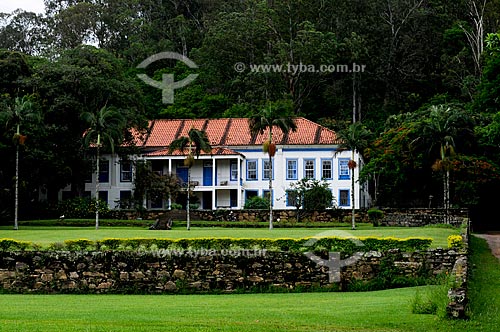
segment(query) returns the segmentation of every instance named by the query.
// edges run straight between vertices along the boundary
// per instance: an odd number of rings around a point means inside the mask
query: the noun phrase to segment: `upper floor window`
[[[257,180],[257,160],[247,160],[247,180]]]
[[[264,159],[263,162],[263,180],[269,180],[270,176],[270,165],[271,165],[268,159]],[[274,177],[274,166],[272,170],[273,172],[273,179]],[[274,160],[273,162],[273,167],[274,165]]]
[[[104,183],[108,183],[109,181],[109,160],[101,160],[99,164],[99,182]]]
[[[346,180],[350,179],[350,172],[348,164],[349,160],[349,159],[345,158],[347,159],[339,159],[339,180]]]
[[[305,160],[304,161],[304,178],[313,179],[315,178],[315,160],[313,159],[307,159]]]
[[[321,171],[322,175],[322,179],[331,179],[333,178],[332,167],[332,160],[328,159],[324,159],[323,161],[322,159],[322,167]]]
[[[231,161],[230,164],[230,180],[233,181],[237,181],[238,179],[238,170],[237,166],[238,166],[236,161]]]
[[[298,161],[295,159],[288,159],[286,162],[287,168],[286,179],[289,180],[297,180],[298,178],[297,165]]]
[[[120,181],[123,182],[131,182],[132,180],[132,163],[129,161],[122,161],[120,164]]]
[[[92,183],[92,171],[91,167],[87,167],[85,171],[85,183]]]

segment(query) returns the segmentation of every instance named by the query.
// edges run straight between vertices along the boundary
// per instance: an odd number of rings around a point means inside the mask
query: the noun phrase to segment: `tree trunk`
[[[273,174],[272,157],[269,151],[268,153],[269,155],[269,208],[269,230],[273,230],[273,201],[272,196],[273,198],[272,191],[272,176]],[[269,129],[269,141],[270,145],[272,144],[272,123]]]
[[[99,187],[100,183],[99,179],[100,167],[100,134],[98,134],[97,144],[96,149],[97,153],[96,154],[96,177],[95,198],[95,206],[96,210],[95,215],[95,229],[98,230],[99,228]]]
[[[18,230],[18,215],[19,195],[19,142],[16,147],[16,156],[15,185],[15,202],[14,221],[14,230]]]
[[[447,169],[445,173],[444,184],[444,199],[445,217],[445,221],[448,225],[449,221],[449,217],[448,219],[449,213],[450,204],[449,193],[449,181],[450,171]]]
[[[351,218],[352,224],[352,228],[353,230],[356,229],[355,218],[355,178],[354,180],[355,174],[355,167],[352,168],[351,181],[351,194],[352,214]],[[355,155],[353,149],[352,154],[352,159],[354,162]]]
[[[187,196],[186,205],[187,223],[187,230],[190,230],[190,177],[190,171],[191,167],[188,167],[188,171],[187,186]]]

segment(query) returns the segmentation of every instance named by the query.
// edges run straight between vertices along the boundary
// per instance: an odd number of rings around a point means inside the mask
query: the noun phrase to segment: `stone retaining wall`
[[[467,209],[450,209],[448,215],[444,209],[435,209],[415,208],[401,209],[387,208],[382,210],[384,213],[384,218],[380,221],[380,225],[387,226],[393,226],[416,227],[431,224],[446,223],[448,222],[457,225],[461,224],[468,215]],[[216,210],[191,210],[191,220],[218,221],[247,221],[251,222],[260,221],[268,221],[269,212],[266,210],[237,210],[220,209]],[[300,210],[300,222],[350,222],[351,214],[351,210],[347,209],[334,209],[322,211],[304,211]],[[164,217],[176,220],[186,220],[186,212],[183,210],[151,210],[139,214],[132,211],[115,211],[115,217],[123,219],[136,219],[139,217],[149,220],[153,220]],[[297,210],[273,210],[275,222],[294,222],[297,220],[296,216]],[[369,222],[367,210],[356,210],[356,217],[357,222]]]
[[[418,227],[433,224],[451,224],[459,227],[468,217],[468,209],[452,209],[447,212],[446,210],[442,209],[384,209],[384,216],[380,222],[381,226]]]
[[[115,251],[97,252],[0,252],[0,290],[17,293],[137,293],[144,294],[167,293],[198,293],[248,291],[257,288],[266,291],[279,288],[290,290],[307,288],[318,289],[347,289],[348,285],[355,281],[367,282],[378,277],[384,269],[390,269],[394,275],[414,277],[425,277],[445,272],[450,273],[457,260],[463,258],[465,254],[450,250],[437,249],[422,252],[404,253],[398,251],[361,253],[341,261],[326,257],[309,257],[305,254],[300,253],[245,250],[236,252],[223,251],[173,252],[162,251],[150,252]]]
[[[447,313],[450,318],[466,318],[466,306],[468,302],[468,282],[469,264],[468,255],[464,255],[457,259],[453,267],[451,274],[452,285],[448,292],[449,302],[447,308]],[[467,253],[469,253],[470,226],[470,220],[468,220],[462,234],[464,246],[463,250]]]

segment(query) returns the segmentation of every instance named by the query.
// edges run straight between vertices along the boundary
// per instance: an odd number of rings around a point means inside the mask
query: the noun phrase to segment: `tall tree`
[[[100,152],[100,148],[104,145],[110,148],[112,154],[114,154],[115,146],[116,143],[121,143],[123,139],[123,134],[126,123],[125,119],[121,113],[111,108],[104,106],[95,113],[86,112],[82,114],[82,118],[89,126],[89,127],[84,136],[84,145],[88,147],[95,146],[96,150],[96,175],[95,198],[95,222],[96,231],[99,229],[99,194]]]
[[[433,153],[434,149],[439,149],[439,157],[433,165],[434,170],[443,171],[443,206],[448,213],[450,206],[450,172],[453,166],[452,160],[455,155],[456,141],[461,135],[463,139],[467,134],[472,135],[471,118],[467,112],[451,105],[437,105],[429,107],[430,112],[428,118],[423,121],[423,129],[422,131],[425,145],[429,147],[429,153]]]
[[[195,155],[198,159],[201,152],[211,153],[212,149],[207,135],[205,131],[192,128],[188,131],[188,136],[182,136],[171,142],[168,150],[169,154],[176,150],[185,153],[187,149],[187,155],[184,161],[184,165],[188,167],[187,190],[187,201],[186,205],[187,219],[187,230],[190,229],[190,188],[191,187],[190,180],[190,174],[191,168],[194,164],[194,157]]]
[[[371,133],[360,121],[352,124],[346,129],[338,132],[339,146],[337,152],[346,151],[346,150],[351,151],[351,158],[348,163],[348,166],[351,172],[351,196],[352,214],[351,218],[352,230],[356,229],[355,216],[355,168],[357,167],[357,163],[355,160],[355,155],[356,151],[362,155],[364,151],[369,145]]]
[[[15,197],[14,220],[14,229],[18,231],[18,220],[19,198],[19,160],[20,146],[23,146],[27,137],[21,134],[21,125],[30,120],[40,121],[41,117],[39,113],[33,109],[33,104],[28,96],[20,97],[15,97],[14,107],[8,107],[6,111],[0,113],[0,121],[5,122],[6,126],[12,125],[17,129],[13,137],[13,142],[16,146],[15,169]]]
[[[268,133],[268,138],[264,145],[264,151],[268,153],[269,159],[269,203],[269,229],[273,230],[273,197],[272,190],[273,168],[272,159],[276,151],[276,146],[273,142],[273,128],[276,127],[280,129],[284,135],[288,134],[291,131],[296,131],[297,127],[293,116],[289,115],[290,107],[290,103],[284,102],[278,102],[276,103],[270,103],[268,106],[258,113],[250,117],[248,121],[250,131],[252,135],[263,134],[266,130]]]

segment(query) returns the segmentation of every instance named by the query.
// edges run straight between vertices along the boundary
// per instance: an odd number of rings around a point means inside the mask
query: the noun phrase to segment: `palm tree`
[[[258,134],[263,134],[268,129],[268,140],[263,144],[264,152],[268,152],[269,160],[269,229],[273,230],[273,202],[272,187],[273,169],[272,158],[276,150],[276,146],[273,142],[273,128],[278,127],[282,132],[284,136],[291,131],[295,132],[298,129],[294,117],[287,114],[290,105],[281,103],[274,108],[271,105],[260,112],[250,117],[248,121],[251,134],[254,136]]]
[[[16,146],[15,176],[15,199],[14,222],[14,229],[18,231],[18,219],[19,197],[19,158],[20,146],[24,144],[27,137],[21,134],[20,127],[26,121],[32,120],[37,122],[41,120],[41,114],[33,109],[33,104],[28,96],[23,96],[22,98],[16,97],[14,103],[13,109],[9,106],[5,112],[0,113],[1,121],[7,123],[7,127],[10,123],[16,127],[16,132],[13,137],[13,141]]]
[[[370,131],[360,122],[352,123],[347,129],[338,132],[339,146],[336,153],[339,153],[343,151],[350,150],[351,152],[351,158],[348,163],[348,166],[351,172],[351,201],[352,209],[351,224],[353,230],[356,229],[355,216],[355,173],[354,171],[357,166],[355,159],[355,152],[357,151],[361,153],[368,147],[371,135]]]
[[[452,160],[455,154],[455,139],[472,133],[472,120],[469,114],[465,111],[461,109],[452,107],[451,105],[432,105],[430,109],[429,117],[423,123],[423,137],[426,141],[425,143],[429,148],[429,153],[439,146],[439,153],[440,159],[437,159],[432,166],[432,169],[436,171],[443,171],[443,206],[448,217],[448,211],[450,207],[450,172],[452,169]]]
[[[82,119],[89,125],[89,129],[84,133],[84,145],[88,147],[92,145],[96,147],[96,175],[95,198],[95,210],[96,221],[95,226],[97,231],[99,228],[99,175],[100,171],[99,167],[100,159],[100,148],[105,144],[111,149],[111,153],[114,154],[115,142],[121,142],[123,138],[123,134],[126,124],[125,119],[121,113],[113,109],[104,106],[96,113],[86,112],[81,115]]]
[[[192,128],[188,131],[188,136],[182,136],[171,142],[170,147],[169,145],[168,153],[172,153],[173,151],[177,150],[184,154],[187,149],[187,155],[184,161],[184,165],[188,167],[187,192],[187,201],[186,205],[187,219],[187,230],[190,230],[190,208],[189,204],[190,192],[190,170],[194,163],[194,154],[198,159],[201,152],[211,153],[212,149],[207,135],[205,131]]]

